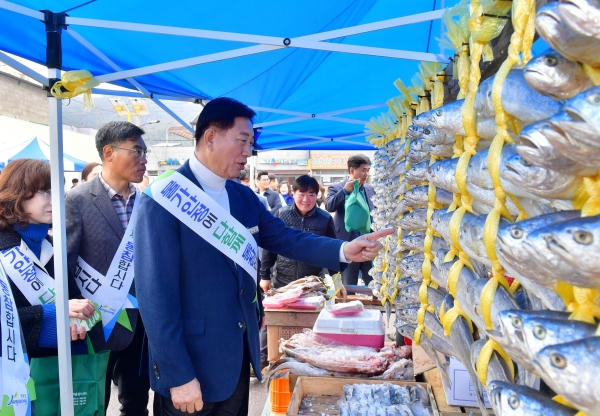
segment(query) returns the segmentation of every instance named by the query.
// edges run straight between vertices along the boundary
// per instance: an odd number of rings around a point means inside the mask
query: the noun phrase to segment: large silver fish
[[[480,302],[482,290],[490,280],[486,278],[471,279],[469,282],[470,277],[465,279],[467,282],[466,287],[461,290],[457,286],[457,298],[462,307],[465,312],[482,333],[487,331]],[[500,285],[494,295],[492,303],[492,311],[491,316],[492,328],[497,328],[500,323],[499,316],[500,312],[512,309],[520,309],[512,296]],[[461,276],[465,270],[468,275],[475,276],[466,266],[461,272]]]
[[[430,153],[435,156],[447,158],[451,157],[454,153],[453,144],[441,144],[437,145],[430,145]]]
[[[535,367],[528,352],[529,351],[522,331],[523,325],[523,319],[519,309],[507,307],[496,314],[498,315],[493,315],[495,319],[494,330],[487,330],[487,335],[503,346],[512,359],[529,372],[535,371]],[[553,319],[567,319],[568,314],[561,312],[539,310],[541,311],[527,311],[530,317],[545,317]]]
[[[566,406],[555,401],[550,398],[543,395],[537,390],[524,386],[515,384],[500,380],[495,380],[488,383],[489,399],[496,415],[507,416],[572,416],[576,414],[577,410]]]
[[[582,340],[546,347],[537,354],[534,364],[542,379],[558,394],[565,398],[576,407],[590,415],[600,415],[600,337],[591,337]]]
[[[594,85],[589,78],[579,63],[568,60],[556,51],[550,49],[539,55],[533,58],[526,66],[524,72],[524,77],[528,84],[540,94],[550,96],[556,100],[567,99],[571,98],[581,92],[593,87]]]
[[[486,265],[491,267],[492,264],[489,258],[483,241],[484,237],[484,227],[487,217],[486,215],[476,216],[467,212],[463,217],[460,228],[459,235],[459,242],[464,251],[472,258]],[[509,222],[502,218],[499,227],[507,226]]]
[[[428,204],[428,191],[429,185],[424,185],[413,188],[405,193],[404,198],[409,207],[413,208],[426,207]],[[435,202],[444,205],[451,205],[453,198],[451,194],[443,189],[436,189],[436,198]]]
[[[446,134],[445,132],[436,129],[432,126],[428,126],[422,129],[421,139],[426,143],[430,145],[453,144],[455,140],[454,136]]]
[[[406,170],[406,164],[401,162],[397,164],[396,164],[393,169],[389,170],[384,174],[383,178],[392,178],[401,175],[405,174]]]
[[[531,293],[537,295],[547,308],[554,310],[564,310],[565,305],[561,298],[551,290],[556,278],[553,269],[546,267],[540,267],[529,251],[525,249],[524,244],[529,234],[540,228],[556,223],[579,217],[580,211],[560,211],[535,217],[499,228],[497,239],[496,252],[499,261],[510,276],[514,277]]]
[[[583,178],[578,176],[574,176],[541,167],[533,166],[523,159],[518,153],[509,158],[500,168],[501,177],[505,179],[516,187],[519,187],[541,198],[546,198],[570,200],[574,198],[582,184]]]
[[[429,123],[435,128],[448,134],[455,135],[464,135],[464,129],[462,121],[462,107],[464,103],[464,100],[456,100],[443,106],[420,115],[427,117],[427,119],[422,127],[426,127]]]
[[[572,275],[575,270],[587,278],[582,281],[577,280],[577,286],[600,289],[600,215],[591,217],[577,218],[551,225],[540,229],[530,235],[528,239],[539,238],[545,241],[549,250],[560,259],[570,265],[572,270],[569,276],[556,276],[560,279],[571,283]]]
[[[429,125],[429,121],[431,117],[431,113],[436,110],[428,110],[430,111],[423,112],[417,115],[413,116],[412,120],[413,124],[414,125],[423,128],[427,127]]]
[[[568,121],[569,125],[562,125],[556,122],[557,117],[564,119],[564,113],[561,113],[550,119],[551,127],[547,126],[542,126],[542,132],[555,149],[565,156],[582,165],[592,168],[597,168],[600,164],[600,149],[588,145],[576,140],[564,130],[573,127],[574,123]],[[587,124],[580,123],[580,127],[586,127]],[[579,138],[583,135],[578,134]],[[596,134],[594,132],[589,134]]]
[[[574,320],[550,318],[541,317],[537,316],[529,317],[526,311],[518,311],[522,316],[522,332],[530,359],[534,359],[538,352],[548,346],[575,341],[595,336],[597,326],[589,323]]]
[[[411,137],[413,139],[417,139],[421,137],[423,133],[423,127],[421,127],[415,124],[411,124],[407,129],[407,135]]]
[[[423,251],[423,249],[425,238],[425,231],[419,231],[415,233],[403,237],[399,247],[400,251],[409,250]],[[449,249],[449,248],[445,241],[438,237],[433,237],[432,252],[441,249]]]
[[[427,180],[434,184],[439,189],[443,189],[449,192],[458,193],[459,191],[455,178],[455,170],[458,159],[450,159],[437,162],[430,166],[427,173]],[[473,203],[473,210],[478,214],[484,214],[489,213],[492,209],[495,198],[494,192],[490,190],[485,190],[467,183],[467,189],[475,199]],[[517,211],[514,205],[509,208]]]
[[[526,160],[533,165],[555,170],[569,175],[586,176],[595,174],[597,169],[579,163],[567,157],[560,152],[556,150],[542,131],[545,129],[552,129],[551,125],[546,120],[541,122],[532,124],[523,128],[520,134],[520,145],[516,146],[516,151]]]
[[[407,156],[407,159],[410,164],[413,165],[417,164],[421,162],[429,160],[430,156],[429,149],[425,150],[419,150],[412,148],[409,152]]]
[[[491,380],[497,380],[509,382],[513,381],[510,370],[502,358],[495,351],[492,355],[488,365],[486,385],[487,386]],[[471,346],[471,363],[476,364],[483,348],[487,342],[487,339],[478,339]],[[474,364],[474,369],[476,372],[476,368]],[[489,390],[489,387],[485,387]]]
[[[558,12],[562,19],[570,28],[578,33],[596,40],[600,40],[600,28],[598,24],[600,21],[600,1],[596,0],[567,0],[558,5]]]
[[[563,109],[574,121],[579,121],[587,124],[592,131],[600,132],[600,87],[595,87],[581,93],[569,100],[565,105]],[[595,144],[598,146],[598,142],[589,142],[590,145]],[[560,119],[557,124],[561,124]]]
[[[560,111],[560,105],[552,99],[540,94],[528,85],[524,77],[524,73],[523,69],[518,68],[510,71],[503,85],[502,92],[502,104],[506,112],[519,119],[524,126],[550,117]],[[495,111],[492,100],[492,86],[496,77],[491,77],[482,82],[478,90],[475,102],[475,107],[480,117],[493,119],[495,116]]]
[[[429,161],[426,160],[411,166],[411,168],[406,172],[405,177],[406,181],[410,184],[415,186],[419,185],[427,180],[426,176],[429,165]]]
[[[399,225],[404,231],[414,231],[423,230],[427,228],[427,208],[420,208],[422,209],[417,209],[404,215],[402,219],[400,220]]]
[[[589,285],[589,279],[584,275],[565,261],[551,250],[546,239],[547,235],[546,227],[542,227],[541,229],[531,232],[527,238],[523,243],[523,247],[527,252],[530,260],[531,270],[529,278],[537,283],[550,289],[554,289],[558,279],[577,286],[585,285]]]
[[[536,30],[545,41],[555,50],[570,60],[582,62],[594,67],[600,66],[600,43],[575,31],[564,22],[558,11],[559,2],[550,2],[539,9],[535,21]]]
[[[414,150],[417,152],[428,152],[429,150],[429,145],[422,140],[421,139],[417,139],[410,142],[410,146],[409,148],[410,150]]]

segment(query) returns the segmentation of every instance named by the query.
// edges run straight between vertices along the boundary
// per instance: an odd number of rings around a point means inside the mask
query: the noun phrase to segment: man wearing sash
[[[106,407],[110,401],[111,380],[118,386],[121,415],[147,415],[149,384],[148,375],[140,376],[140,363],[144,332],[144,327],[139,315],[133,282],[133,227],[135,212],[134,208],[139,198],[139,191],[134,184],[142,181],[145,170],[147,151],[142,135],[144,131],[132,123],[124,122],[109,122],[100,128],[96,135],[96,146],[102,161],[102,173],[68,192],[65,202],[66,213],[69,277],[76,281],[83,296],[90,299],[97,304],[102,316],[102,325],[97,325],[90,333],[95,350],[111,350],[106,379]]]
[[[258,246],[281,255],[331,269],[340,269],[340,262],[372,260],[382,246],[376,240],[394,231],[384,230],[347,243],[287,228],[282,221],[267,211],[252,190],[231,180],[237,177],[251,155],[254,139],[251,119],[256,114],[245,105],[229,98],[217,98],[206,105],[199,117],[196,128],[196,149],[190,159],[179,170],[167,172],[152,183],[140,197],[135,232],[135,257],[136,287],[140,309],[147,330],[151,384],[163,416],[191,414],[200,415],[246,415],[248,410],[250,364],[260,375],[259,326],[258,318],[256,256]]]

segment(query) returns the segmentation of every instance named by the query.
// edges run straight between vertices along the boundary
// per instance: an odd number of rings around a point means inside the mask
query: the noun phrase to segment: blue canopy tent
[[[50,146],[37,138],[33,138],[26,146],[7,158],[6,162],[12,162],[11,161],[23,158],[27,158],[46,161],[50,161]],[[87,162],[65,154],[63,157],[64,172],[81,172],[83,168],[87,163]]]
[[[87,69],[101,82],[107,82],[131,89],[117,94],[150,98],[192,132],[193,128],[170,110],[164,101],[177,100],[199,103],[220,96],[234,97],[257,110],[255,127],[261,130],[258,146],[262,149],[373,149],[365,140],[364,123],[385,109],[385,101],[398,93],[392,83],[398,78],[410,79],[417,69],[418,60],[448,62],[448,57],[436,53],[435,37],[439,35],[444,1],[429,0],[399,3],[393,0],[337,0],[333,2],[310,0],[281,2],[276,0],[209,2],[186,0],[175,2],[133,0],[125,4],[114,0],[15,0],[11,2],[0,0],[0,49],[48,67],[48,76],[42,76],[0,51],[0,61],[19,70],[49,88],[61,75],[61,70]],[[73,415],[67,301],[67,284],[63,193],[55,191],[53,198],[54,243],[61,388],[61,410],[64,416]],[[60,101],[50,96],[50,152],[52,161],[52,188],[61,189],[64,169],[62,150],[62,114]],[[115,90],[96,92],[115,95]]]

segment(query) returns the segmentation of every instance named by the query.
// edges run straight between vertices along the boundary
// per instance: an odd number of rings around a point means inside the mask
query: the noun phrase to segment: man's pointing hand
[[[357,262],[371,261],[376,257],[378,252],[384,247],[378,240],[382,237],[392,234],[396,231],[394,228],[389,228],[374,232],[369,234],[363,235],[352,241],[344,244],[343,251],[347,260]]]

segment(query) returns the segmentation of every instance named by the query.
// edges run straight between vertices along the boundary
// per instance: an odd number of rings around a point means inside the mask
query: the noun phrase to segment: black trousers
[[[144,416],[149,414],[147,409],[149,398],[150,383],[148,374],[140,375],[140,368],[143,342],[145,330],[141,320],[138,320],[134,336],[129,346],[122,351],[111,351],[107,369],[105,397],[105,411],[108,407],[111,393],[111,382],[114,381],[118,388],[118,399],[121,405],[120,408],[120,416]]]
[[[371,260],[366,262],[353,262],[348,264],[346,268],[342,273],[342,281],[344,285],[357,285],[358,281],[359,271],[362,272],[362,278],[366,286],[374,279],[367,272],[372,268],[372,264]]]
[[[250,358],[247,346],[245,344],[244,349],[244,354],[240,376],[237,387],[231,397],[221,402],[211,403],[205,402],[201,411],[192,414],[175,409],[171,399],[163,396],[157,393],[155,395],[155,409],[160,409],[160,413],[155,412],[154,416],[244,416],[248,415],[250,378]]]

